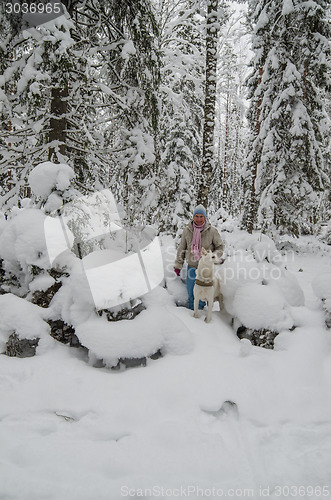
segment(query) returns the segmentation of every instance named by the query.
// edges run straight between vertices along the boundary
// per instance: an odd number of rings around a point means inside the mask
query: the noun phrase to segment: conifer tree
[[[10,201],[15,204],[20,197],[27,195],[27,175],[34,165],[52,156],[51,149],[63,153],[61,157],[65,155],[64,146],[65,125],[61,122],[62,136],[56,130],[55,119],[64,109],[59,110],[53,105],[54,97],[67,83],[67,76],[70,65],[68,53],[68,48],[73,42],[70,34],[71,22],[63,17],[55,20],[46,27],[32,28],[28,31],[17,31],[15,24],[9,25],[9,35],[4,45],[5,49],[6,68],[1,77],[2,125],[2,132],[4,139],[3,148],[1,154],[0,167],[5,178],[13,179],[12,183],[7,182],[3,202]],[[64,105],[67,106],[67,101],[63,100]]]
[[[79,12],[82,17],[89,25],[89,29],[96,34],[93,51],[97,54],[96,69],[99,87],[103,94],[103,108],[108,115],[108,124],[105,134],[105,139],[109,146],[109,172],[110,184],[118,200],[125,205],[131,223],[136,217],[142,221],[149,221],[155,210],[155,163],[156,157],[154,143],[159,113],[157,93],[159,82],[159,57],[155,43],[158,28],[155,20],[154,13],[149,0],[97,0],[97,2],[88,1]],[[94,22],[90,21],[91,16]]]
[[[251,231],[256,220],[263,230],[271,231],[275,228],[279,231],[297,235],[304,231],[310,231],[318,216],[319,194],[326,189],[329,181],[324,160],[326,112],[322,97],[326,89],[326,61],[329,51],[328,39],[330,31],[325,17],[326,2],[322,0],[310,3],[298,1],[279,1],[272,3],[263,1],[251,2],[251,18],[255,25],[253,48],[255,52],[254,68],[249,83],[252,98],[250,112],[250,120],[252,135],[249,160],[251,171],[251,185],[248,227]]]
[[[157,7],[158,21],[161,27],[159,38],[159,49],[162,56],[160,97],[161,105],[158,140],[159,156],[158,174],[157,179],[160,195],[155,219],[163,231],[169,231],[173,234],[181,231],[191,213],[196,200],[195,183],[201,162],[202,137],[203,97],[202,89],[204,66],[204,60],[203,56],[204,46],[200,10],[200,2],[183,0],[175,6],[171,0],[162,0]]]
[[[22,195],[20,186],[25,184],[28,172],[36,164],[47,159],[68,163],[74,167],[77,174],[77,181],[83,190],[99,180],[105,185],[109,185],[110,179],[116,191],[116,177],[128,175],[130,169],[145,182],[146,172],[143,167],[150,168],[154,160],[151,152],[158,111],[154,88],[157,84],[158,74],[158,59],[153,47],[155,25],[152,13],[147,0],[119,2],[108,0],[89,0],[85,2],[64,2],[73,18],[62,16],[45,25],[19,32],[13,25],[9,27],[9,37],[7,41],[5,59],[7,67],[0,82],[2,91],[0,98],[2,102],[2,129],[5,140],[0,162],[3,174],[14,172],[15,178],[12,186],[6,189],[4,203],[10,198],[13,204]],[[148,155],[141,151],[141,142],[130,137],[146,137]],[[146,187],[140,183],[140,191],[132,193],[139,205]],[[138,170],[135,161],[139,155],[142,160]],[[150,175],[149,185],[153,184],[154,175]]]

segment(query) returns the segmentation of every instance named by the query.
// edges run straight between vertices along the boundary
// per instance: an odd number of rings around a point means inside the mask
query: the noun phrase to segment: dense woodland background
[[[330,219],[330,5],[325,0],[250,0],[240,3],[218,0],[63,0],[67,14],[49,23],[23,31],[20,16],[5,16],[5,3],[0,5],[0,103],[1,123],[0,178],[1,210],[5,214],[27,197],[34,197],[27,180],[32,169],[41,162],[68,163],[76,172],[75,187],[83,194],[106,187],[110,188],[119,204],[123,205],[132,224],[155,224],[160,231],[175,234],[182,229],[197,202],[204,202],[212,213],[235,217],[250,232],[257,228],[274,237],[278,234],[314,234]]]

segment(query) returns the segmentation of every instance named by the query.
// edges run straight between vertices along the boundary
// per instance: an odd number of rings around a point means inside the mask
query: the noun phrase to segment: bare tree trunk
[[[64,156],[66,153],[66,140],[67,118],[66,119],[68,103],[67,99],[68,97],[68,88],[66,84],[64,88],[53,87],[51,91],[52,100],[51,101],[51,108],[50,129],[48,138],[49,142],[56,141],[58,144],[58,152]],[[56,149],[55,147],[51,147],[48,154],[49,159],[57,163]]]
[[[211,181],[214,169],[214,139],[215,117],[216,89],[217,63],[217,48],[219,25],[217,14],[218,6],[218,0],[208,0],[207,15],[206,46],[206,65],[205,88],[204,123],[203,138],[203,150],[201,176],[198,188],[198,203],[202,203],[207,208]]]
[[[48,136],[49,142],[55,141],[58,142],[58,152],[64,156],[67,152],[67,144],[66,146],[67,138],[66,134],[68,123],[67,124],[68,101],[69,90],[68,87],[68,82],[65,82],[62,87],[58,87],[54,86],[51,90],[51,109],[50,128]],[[78,0],[62,0],[62,2],[65,6],[71,18],[73,15],[75,6],[78,4]],[[55,147],[51,147],[49,150],[48,155],[49,160],[58,161]]]

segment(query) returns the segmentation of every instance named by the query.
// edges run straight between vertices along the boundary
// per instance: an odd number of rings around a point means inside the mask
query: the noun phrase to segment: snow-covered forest
[[[331,213],[330,183],[331,9],[328,0],[42,0],[10,0],[0,5],[0,500],[117,500],[124,497],[139,498],[327,498],[331,496]],[[174,272],[177,251],[183,232],[199,204],[206,206],[208,222],[217,230],[225,247],[223,258],[213,268],[223,296],[223,309],[214,303],[211,323],[205,323],[206,307],[196,319],[188,307],[187,264]]]

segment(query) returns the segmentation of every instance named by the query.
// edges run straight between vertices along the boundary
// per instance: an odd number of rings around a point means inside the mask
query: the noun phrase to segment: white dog
[[[206,251],[205,248],[202,248],[201,255],[196,274],[196,279],[193,292],[194,294],[194,317],[198,318],[198,312],[199,300],[207,301],[208,305],[208,312],[205,321],[209,324],[212,314],[213,301],[218,300],[220,309],[223,309],[223,298],[220,287],[220,281],[214,275],[214,264],[220,263],[217,260],[217,256],[210,250]]]

